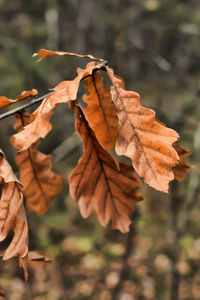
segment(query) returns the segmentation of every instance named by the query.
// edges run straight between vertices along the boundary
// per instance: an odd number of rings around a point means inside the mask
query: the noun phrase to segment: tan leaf
[[[32,122],[24,128],[24,130],[19,133],[15,134],[13,137],[16,149],[20,151],[26,150],[28,148],[35,142],[40,138],[44,138],[52,128],[50,121],[51,117],[55,110],[57,106],[61,103],[66,103],[70,100],[76,100],[78,90],[81,79],[87,76],[92,74],[93,70],[101,68],[101,65],[99,65],[94,62],[87,63],[86,69],[77,68],[78,76],[74,80],[70,81],[64,81],[57,85],[54,89],[55,93],[51,95],[44,99],[40,106],[33,112],[32,117]]]
[[[169,181],[173,180],[174,176],[172,168],[178,163],[179,157],[172,145],[176,141],[179,136],[174,130],[168,128],[155,120],[155,113],[154,111],[141,106],[139,94],[134,92],[125,90],[123,80],[119,77],[114,75],[113,69],[106,67],[109,76],[112,82],[111,92],[113,101],[117,108],[117,112],[119,120],[119,131],[116,146],[116,151],[118,155],[125,155],[130,158],[135,169],[140,176],[143,177],[145,182],[159,191],[168,192],[168,185]]]
[[[82,111],[77,107],[75,108],[76,122],[76,129],[83,142],[84,148],[84,153],[77,166],[72,172],[69,178],[69,187],[71,195],[74,199],[79,202],[80,211],[83,217],[87,218],[95,212],[101,224],[105,227],[110,222],[113,229],[118,229],[122,232],[128,232],[131,221],[130,221],[129,216],[134,210],[134,206],[137,201],[142,200],[142,196],[136,189],[141,186],[140,180],[132,167],[122,163],[118,164],[107,151],[104,150],[98,142],[93,132],[90,128],[86,120]]]
[[[173,144],[173,146],[178,154],[180,159],[178,163],[173,169],[174,175],[174,179],[178,181],[182,181],[187,175],[187,169],[191,168],[192,167],[184,162],[184,157],[190,156],[189,155],[193,152],[189,150],[186,150],[180,146],[176,144]]]
[[[84,58],[88,58],[93,60],[100,61],[100,62],[104,60],[103,59],[97,58],[96,58],[93,56],[89,54],[85,55],[76,54],[76,53],[67,52],[57,51],[53,51],[42,49],[40,49],[39,52],[33,54],[33,57],[38,56],[38,55],[42,57],[37,61],[40,61],[47,57],[48,56],[53,56],[57,55],[61,56],[65,55],[70,56],[74,56]]]
[[[103,82],[103,78],[99,72],[95,72],[93,75],[85,79],[85,87],[88,88],[88,93],[83,95],[83,99],[88,105],[85,111],[88,119],[91,126],[94,131],[97,138],[100,143],[105,149],[110,150],[115,144],[117,136],[118,130],[118,120],[115,106],[113,105],[111,96],[110,92],[108,88],[104,87]]]
[[[0,179],[2,191],[0,202],[0,241],[3,241],[7,236],[10,231],[13,230],[14,234],[11,242],[9,246],[3,254],[3,260],[7,260],[18,255],[20,264],[23,267],[26,280],[28,275],[27,270],[26,258],[28,250],[28,227],[23,203],[22,186],[15,176],[9,164],[8,163],[2,150],[0,150]]]
[[[23,91],[15,100],[9,99],[8,98],[4,96],[0,96],[0,108],[6,107],[7,106],[24,99],[32,96],[36,96],[38,93],[39,92],[35,89],[33,89],[29,91]]]
[[[54,197],[59,194],[64,184],[64,179],[62,176],[58,175],[51,171],[52,165],[52,155],[46,155],[38,151],[39,140],[32,145],[28,149],[16,154],[16,162],[19,168],[20,176],[20,180],[22,183],[24,188],[23,193],[26,198],[26,202],[28,210],[35,211],[39,215],[45,214]],[[30,123],[30,114],[26,112],[22,114],[16,114],[16,121],[15,128],[20,132],[23,128],[23,127]],[[11,137],[10,141],[15,148],[15,140]]]

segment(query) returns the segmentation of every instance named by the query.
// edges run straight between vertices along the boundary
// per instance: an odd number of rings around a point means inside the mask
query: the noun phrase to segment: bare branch
[[[10,116],[20,112],[21,111],[35,104],[39,103],[44,99],[49,96],[55,93],[54,91],[51,92],[42,96],[38,98],[35,98],[28,103],[21,106],[15,109],[9,111],[0,115],[0,120],[2,120]],[[99,68],[95,68],[92,73],[92,75],[88,75],[82,78],[81,81],[85,79],[90,76],[91,76],[97,71],[101,70],[106,71],[105,68],[105,66],[109,63],[106,60],[101,63],[101,67]],[[74,98],[73,100],[75,100]]]
[[[35,98],[29,102],[21,106],[16,108],[16,109],[11,110],[0,115],[0,120],[2,120],[10,116],[20,112],[21,111],[31,106],[40,102],[47,97],[55,93],[54,91],[37,98]]]

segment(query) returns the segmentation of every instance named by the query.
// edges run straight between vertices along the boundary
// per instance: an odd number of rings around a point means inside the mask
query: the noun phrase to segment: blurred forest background
[[[18,261],[14,259],[5,263],[0,262],[0,294],[6,293],[6,299],[19,300],[23,299],[78,300],[86,299],[97,300],[155,300],[200,299],[200,135],[199,117],[200,113],[200,4],[199,0],[103,0],[99,1],[85,0],[0,0],[0,94],[14,99],[21,91],[36,88],[41,96],[63,80],[71,80],[76,76],[76,67],[85,65],[87,60],[70,57],[50,57],[38,64],[31,54],[42,48],[88,54],[105,58],[118,74],[125,79],[127,89],[134,90],[141,94],[142,104],[156,111],[158,119],[179,132],[181,138],[179,144],[185,148],[194,151],[187,161],[192,165],[187,177],[182,183],[172,182],[169,195],[158,192],[145,185],[141,188],[145,199],[137,205],[137,211],[133,217],[133,225],[129,234],[124,234],[101,227],[95,216],[86,221],[80,216],[78,206],[68,195],[67,178],[83,152],[78,138],[74,133],[74,118],[65,105],[60,105],[52,119],[53,129],[44,141],[41,141],[40,149],[45,153],[52,153],[54,158],[54,170],[66,177],[66,185],[62,193],[51,206],[46,215],[39,217],[34,213],[27,212],[30,234],[30,249],[37,251],[52,259],[51,263],[31,263],[28,283],[24,282],[22,270],[18,266]],[[15,120],[13,116],[1,121],[0,140],[1,146],[13,168],[17,171],[14,160],[15,152],[7,138],[14,133],[13,126]],[[4,110],[13,109],[13,105]],[[0,247],[6,246],[4,242]]]

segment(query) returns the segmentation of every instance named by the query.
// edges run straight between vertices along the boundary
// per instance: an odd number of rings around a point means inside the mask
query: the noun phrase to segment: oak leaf
[[[178,163],[173,169],[174,175],[174,179],[178,181],[182,181],[187,175],[187,170],[192,167],[186,163],[185,164],[184,158],[188,156],[193,152],[189,150],[186,150],[180,146],[176,144],[173,144],[174,149],[175,149],[178,154],[180,159]]]
[[[103,78],[99,72],[95,72],[93,75],[85,79],[85,87],[88,88],[88,93],[83,95],[83,100],[89,105],[84,110],[87,117],[89,121],[90,125],[94,131],[97,138],[100,143],[105,149],[110,150],[115,144],[117,136],[118,130],[118,120],[117,116],[116,109],[112,101],[110,90],[103,85]]]
[[[33,112],[32,116],[32,120],[30,124],[25,127],[21,132],[14,135],[13,137],[16,149],[20,151],[26,150],[28,148],[35,142],[40,138],[44,138],[48,134],[52,127],[50,121],[51,117],[53,114],[57,106],[62,103],[66,103],[70,101],[76,100],[78,90],[80,82],[84,77],[92,74],[95,69],[101,68],[101,64],[96,64],[96,62],[91,62],[87,64],[85,69],[78,68],[77,70],[78,74],[73,81],[64,81],[60,83],[53,89],[55,93],[45,98],[38,108]]]
[[[58,175],[51,171],[52,165],[52,156],[41,153],[38,149],[39,141],[38,141],[33,144],[27,149],[17,154],[15,159],[17,164],[19,168],[20,176],[20,180],[22,183],[24,188],[23,193],[26,198],[26,204],[28,209],[35,212],[39,215],[45,214],[54,197],[59,194],[64,184],[64,180],[62,176]],[[19,133],[23,128],[23,127],[29,124],[31,115],[27,112],[16,115],[16,123],[14,127]],[[15,141],[11,136],[10,140],[15,148]]]
[[[159,191],[168,192],[168,183],[175,178],[172,169],[178,163],[179,157],[172,145],[176,141],[179,136],[174,130],[170,129],[163,125],[155,119],[155,113],[154,111],[141,106],[139,94],[134,92],[125,90],[124,83],[122,79],[114,74],[113,70],[106,66],[107,71],[112,83],[111,91],[113,102],[115,103],[119,120],[119,131],[115,147],[117,155],[124,155],[130,158],[135,169],[140,176],[143,177],[145,182]]]
[[[95,58],[94,56],[89,54],[83,55],[69,52],[55,51],[48,50],[44,49],[40,49],[38,52],[33,54],[33,57],[37,56],[41,56],[41,58],[37,61],[40,61],[47,57],[48,56],[53,56],[57,55],[61,56],[65,55],[70,56],[74,56],[84,58],[88,58],[93,60],[100,61],[100,62],[104,60],[100,58]]]
[[[142,200],[142,195],[136,190],[142,185],[137,174],[131,166],[122,163],[118,164],[107,151],[105,151],[99,143],[86,120],[84,115],[80,108],[76,107],[75,109],[76,121],[76,129],[83,142],[84,153],[77,166],[70,175],[69,180],[69,185],[70,193],[73,199],[79,202],[80,212],[84,218],[88,218],[95,212],[101,224],[105,227],[110,222],[113,229],[118,229],[122,232],[128,232],[131,221],[128,216],[134,211],[134,206],[137,201]]]
[[[28,275],[27,270],[27,264],[28,242],[28,227],[23,202],[22,188],[22,184],[18,181],[6,159],[4,154],[2,150],[0,150],[0,181],[2,190],[0,202],[0,241],[3,241],[7,236],[10,231],[13,230],[14,234],[11,242],[9,246],[3,254],[3,260],[7,260],[13,257],[18,256],[19,258],[20,266],[23,267],[26,280]]]
[[[6,107],[7,106],[24,99],[32,96],[36,96],[38,93],[39,92],[35,89],[33,89],[29,91],[23,91],[15,100],[9,99],[8,98],[4,96],[0,96],[0,108]]]

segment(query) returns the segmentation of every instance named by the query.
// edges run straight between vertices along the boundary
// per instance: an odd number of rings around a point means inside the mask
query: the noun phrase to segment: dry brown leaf
[[[9,99],[8,98],[4,96],[0,96],[0,108],[6,107],[7,106],[24,99],[32,96],[36,96],[38,93],[39,92],[35,89],[33,89],[29,91],[23,91],[15,100]]]
[[[89,54],[85,55],[82,55],[74,53],[69,52],[55,51],[48,50],[44,49],[40,49],[38,52],[33,54],[33,57],[38,56],[38,55],[42,57],[37,61],[40,61],[47,57],[48,56],[53,56],[57,55],[61,56],[65,55],[70,56],[74,56],[83,58],[87,58],[101,62],[105,60],[99,58],[95,58],[95,57]]]
[[[35,212],[39,215],[45,214],[54,197],[59,194],[64,184],[64,179],[62,176],[58,175],[51,171],[52,165],[52,155],[46,155],[38,151],[39,140],[37,141],[26,150],[16,154],[16,162],[19,168],[20,176],[20,180],[22,183],[24,188],[23,193],[26,198],[26,204],[28,209]],[[14,127],[19,133],[24,127],[30,123],[30,116],[31,116],[28,112],[24,112],[24,113],[16,115],[16,123]],[[15,148],[15,140],[11,137],[10,141]]]
[[[188,156],[193,152],[189,150],[186,150],[180,146],[176,144],[173,144],[173,146],[178,154],[180,159],[177,165],[173,169],[174,175],[174,179],[178,181],[182,181],[187,175],[187,170],[192,167],[191,166],[185,163],[183,158]]]
[[[110,150],[115,144],[117,136],[118,130],[118,120],[115,106],[112,102],[111,94],[108,88],[104,87],[103,82],[103,78],[99,72],[95,72],[93,75],[85,79],[85,87],[88,88],[88,93],[83,95],[83,99],[88,105],[86,109],[84,110],[91,126],[94,131],[97,138],[100,143],[105,149]]]
[[[74,200],[79,201],[80,212],[84,218],[88,218],[95,212],[101,224],[105,227],[110,222],[113,229],[118,229],[122,232],[128,232],[131,221],[128,216],[134,211],[134,206],[137,201],[142,200],[142,196],[137,190],[141,185],[140,181],[133,167],[122,163],[118,164],[107,151],[104,150],[98,142],[93,132],[90,128],[82,112],[78,107],[74,108],[76,117],[76,129],[82,140],[84,145],[84,153],[77,166],[72,172],[69,178],[69,183],[70,193]]]
[[[139,94],[134,92],[125,90],[123,80],[119,77],[114,75],[113,70],[107,67],[106,68],[113,85],[111,89],[112,98],[117,108],[117,112],[119,120],[119,131],[116,146],[116,151],[118,155],[125,155],[131,159],[134,167],[138,174],[143,177],[145,182],[159,191],[168,192],[168,183],[175,178],[172,169],[178,163],[179,157],[172,145],[176,141],[179,136],[175,131],[164,126],[159,122],[155,120],[155,113],[154,111],[141,106]]]
[[[20,263],[24,270],[26,280],[28,275],[27,270],[27,265],[26,260],[28,249],[28,227],[23,202],[22,188],[22,184],[18,181],[13,172],[12,169],[8,163],[2,150],[0,150],[0,179],[2,191],[0,202],[0,241],[3,241],[7,236],[10,231],[13,230],[14,234],[11,242],[9,246],[3,254],[3,260],[7,260],[18,255]]]
[[[71,100],[76,100],[78,90],[81,79],[87,76],[92,74],[95,69],[101,68],[101,65],[99,65],[94,62],[87,63],[86,69],[77,68],[78,76],[74,80],[70,81],[64,81],[59,84],[53,89],[56,92],[44,99],[40,106],[33,112],[32,117],[32,121],[29,125],[25,127],[23,131],[14,135],[13,137],[16,149],[20,151],[26,150],[28,148],[35,142],[40,138],[44,138],[52,128],[50,121],[51,117],[55,110],[57,106],[61,103],[66,103]]]

